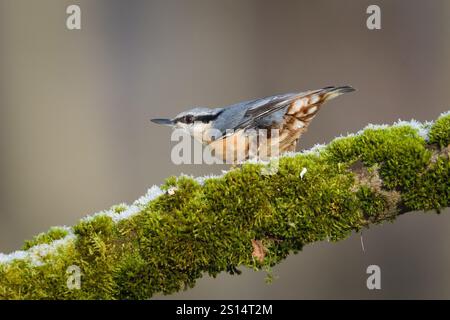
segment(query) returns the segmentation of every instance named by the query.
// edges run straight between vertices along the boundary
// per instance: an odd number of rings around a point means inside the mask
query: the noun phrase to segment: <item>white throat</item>
[[[180,123],[176,126],[183,129],[187,132],[195,139],[200,142],[204,144],[208,144],[210,141],[208,138],[210,133],[211,125],[211,123],[204,123],[200,121],[197,121],[192,124],[188,124]]]

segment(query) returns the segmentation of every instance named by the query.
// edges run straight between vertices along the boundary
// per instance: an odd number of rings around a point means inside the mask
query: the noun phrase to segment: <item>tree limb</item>
[[[267,174],[267,163],[248,163],[221,176],[208,178],[170,177],[162,187],[152,187],[146,195],[129,206],[122,204],[83,220],[71,228],[53,228],[25,243],[23,250],[8,255],[0,254],[0,299],[146,299],[157,293],[169,294],[194,285],[196,280],[206,273],[215,276],[221,272],[239,273],[238,267],[245,266],[257,269],[273,266],[308,243],[325,240],[338,241],[367,226],[393,220],[400,214],[417,210],[440,210],[450,205],[450,113],[442,115],[435,123],[401,122],[391,126],[369,126],[355,135],[335,139],[330,144],[301,153],[286,155],[272,161],[277,170]],[[66,272],[74,265],[82,272],[80,288],[67,287],[71,274]]]

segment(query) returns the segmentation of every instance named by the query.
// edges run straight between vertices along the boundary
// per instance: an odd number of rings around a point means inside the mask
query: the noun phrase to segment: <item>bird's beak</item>
[[[159,119],[151,119],[151,121],[157,124],[169,126],[173,126],[174,124],[174,122],[170,119],[161,119],[157,118]]]

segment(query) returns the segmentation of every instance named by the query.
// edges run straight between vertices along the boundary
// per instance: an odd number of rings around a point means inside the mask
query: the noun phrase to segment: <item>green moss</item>
[[[448,206],[450,202],[450,166],[449,157],[447,156],[439,156],[420,176],[416,178],[414,186],[403,194],[403,200],[406,206],[412,210],[433,210],[431,209],[439,210]]]
[[[429,141],[431,144],[435,143],[439,145],[441,148],[446,147],[450,145],[450,113],[445,114],[447,115],[442,116],[433,124],[429,133]]]
[[[387,205],[387,200],[385,196],[367,186],[361,186],[357,192],[357,196],[360,202],[360,207],[365,216],[366,219],[371,220],[378,217],[380,213],[385,212]]]
[[[67,275],[66,271],[68,267],[77,263],[76,257],[77,252],[72,242],[71,243],[47,257],[44,264],[37,266],[32,265],[28,262],[23,260],[16,260],[11,263],[4,265],[0,264],[0,298],[5,299],[78,299],[83,297],[87,292],[79,290],[68,290],[67,285]]]
[[[406,191],[413,187],[417,178],[417,173],[423,170],[431,158],[432,152],[426,148],[425,140],[419,136],[416,130],[408,126],[396,126],[385,129],[367,129],[360,135],[348,138],[343,138],[332,142],[326,150],[326,156],[330,157],[333,161],[346,162],[350,162],[360,160],[368,167],[379,164],[379,174],[383,181],[385,188],[391,190],[398,189]]]
[[[376,164],[380,164],[380,174],[387,188],[392,189],[398,187],[408,187],[411,178],[430,160],[431,152],[425,148],[425,140],[419,136],[416,130],[408,126],[397,126],[385,129],[367,129],[359,135],[347,138],[343,138],[333,141],[326,150],[327,155],[334,161],[343,162],[349,162],[361,160],[368,168]]]
[[[99,215],[83,220],[72,228],[76,238],[43,259],[43,263],[35,265],[26,260],[20,260],[0,265],[0,299],[146,299],[158,293],[168,294],[194,286],[197,279],[206,273],[214,277],[223,271],[239,275],[239,266],[268,270],[292,253],[296,253],[309,243],[325,240],[340,241],[371,222],[379,223],[393,218],[392,212],[397,204],[389,195],[401,195],[402,205],[411,210],[437,210],[450,205],[450,170],[449,157],[443,154],[437,157],[416,130],[408,126],[395,126],[381,129],[367,129],[358,135],[334,140],[319,154],[304,154],[280,158],[278,170],[275,174],[264,174],[262,164],[245,164],[219,178],[206,180],[203,185],[189,177],[169,177],[162,188],[167,192],[144,206],[138,214],[115,223],[109,215]],[[82,272],[81,290],[70,290],[66,287],[68,266],[78,265]],[[46,234],[40,235],[26,244],[26,249],[40,243],[49,243],[66,235],[62,230],[52,229]],[[379,186],[368,178],[356,178],[353,165],[362,162],[368,175],[381,181]],[[253,256],[252,240],[261,240],[266,255],[261,262]],[[116,214],[127,210],[125,204],[111,208]],[[302,176],[304,167],[308,171]]]
[[[39,234],[36,236],[31,240],[29,240],[25,241],[24,246],[23,244],[22,250],[27,250],[32,247],[39,244],[48,244],[54,241],[54,240],[58,240],[63,238],[68,235],[68,233],[67,229],[59,227],[51,227],[48,232]]]

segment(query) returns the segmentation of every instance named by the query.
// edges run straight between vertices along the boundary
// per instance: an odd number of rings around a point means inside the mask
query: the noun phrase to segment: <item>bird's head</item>
[[[215,121],[223,110],[222,108],[213,109],[207,108],[194,108],[190,110],[182,112],[177,115],[172,119],[151,119],[151,121],[158,124],[170,126],[174,129],[181,129],[188,133],[196,139],[203,142],[204,138],[204,134],[209,130],[214,128],[214,123]]]

